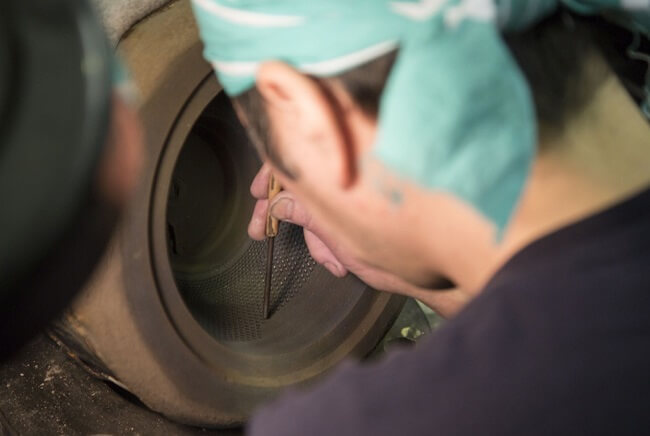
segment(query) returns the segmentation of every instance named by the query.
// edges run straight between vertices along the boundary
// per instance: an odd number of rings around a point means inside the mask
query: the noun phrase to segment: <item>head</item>
[[[88,2],[69,2],[7,1],[0,7],[0,190],[7,206],[0,212],[0,302],[3,309],[0,325],[0,358],[10,353],[64,308],[87,279],[111,238],[120,210],[124,207],[135,180],[142,148],[136,116],[113,90],[111,79],[112,51],[106,41],[101,25]]]
[[[237,97],[234,102],[264,160],[269,161],[282,184],[293,192],[353,255],[376,267],[398,275],[417,285],[426,286],[436,279],[419,259],[435,260],[438,272],[445,276],[447,264],[463,259],[465,242],[477,238],[489,238],[488,244],[498,244],[495,227],[472,207],[453,195],[426,190],[394,173],[371,156],[377,134],[377,120],[383,92],[397,53],[392,52],[336,77],[318,78],[304,74],[282,62],[266,62],[258,70],[255,88]],[[533,94],[538,127],[537,154],[544,154],[569,127],[573,119],[589,105],[590,99],[601,83],[622,65],[628,65],[617,43],[629,44],[629,36],[597,20],[580,19],[564,11],[558,12],[525,32],[505,36],[506,43],[527,79]],[[436,253],[424,253],[419,250],[437,246]],[[434,214],[421,214],[425,203]],[[431,240],[435,244],[419,244]]]

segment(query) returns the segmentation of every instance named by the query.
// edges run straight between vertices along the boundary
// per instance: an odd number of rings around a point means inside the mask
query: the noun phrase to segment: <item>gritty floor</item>
[[[145,408],[132,396],[107,383],[93,377],[67,355],[48,337],[41,335],[24,348],[13,360],[0,365],[0,436],[29,435],[47,436],[52,435],[205,435],[225,436],[238,435],[242,432],[208,430],[185,426],[173,422]]]
[[[230,436],[241,435],[241,430],[209,430],[178,424],[148,409],[132,395],[113,385],[94,377],[48,336],[42,334],[37,337],[11,360],[0,364],[0,436],[31,435],[45,436],[64,435],[178,435],[182,436],[199,435]],[[390,348],[407,343],[413,343],[439,326],[442,319],[413,300],[408,300],[400,315],[370,358],[379,358]]]

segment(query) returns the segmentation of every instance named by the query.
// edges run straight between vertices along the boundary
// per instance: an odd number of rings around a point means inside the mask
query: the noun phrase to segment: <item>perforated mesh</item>
[[[216,267],[208,276],[198,280],[188,280],[177,278],[177,284],[187,304],[200,324],[216,338],[228,341],[250,341],[261,337],[264,323],[262,310],[266,259],[266,242],[253,241],[248,248],[240,257],[233,259],[226,265]],[[281,222],[279,235],[275,239],[270,307],[271,314],[276,313],[301,290],[312,273],[316,264],[309,254],[300,227]]]

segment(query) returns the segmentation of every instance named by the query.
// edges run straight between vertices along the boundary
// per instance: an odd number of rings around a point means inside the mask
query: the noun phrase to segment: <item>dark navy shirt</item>
[[[650,191],[646,191],[618,205],[536,241],[515,255],[492,279],[482,293],[456,317],[413,349],[394,352],[379,362],[370,364],[345,364],[311,391],[294,391],[257,413],[248,429],[253,436],[438,435],[650,435]]]

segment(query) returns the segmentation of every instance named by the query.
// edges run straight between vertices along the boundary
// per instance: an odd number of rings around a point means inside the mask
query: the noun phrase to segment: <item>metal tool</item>
[[[279,221],[270,214],[270,206],[274,197],[281,191],[281,187],[273,175],[272,173],[269,178],[268,191],[269,208],[267,212],[265,233],[267,238],[267,247],[266,270],[264,294],[263,307],[264,319],[268,319],[269,315],[269,307],[272,279],[273,257],[273,253],[275,237],[278,233],[279,229]]]

